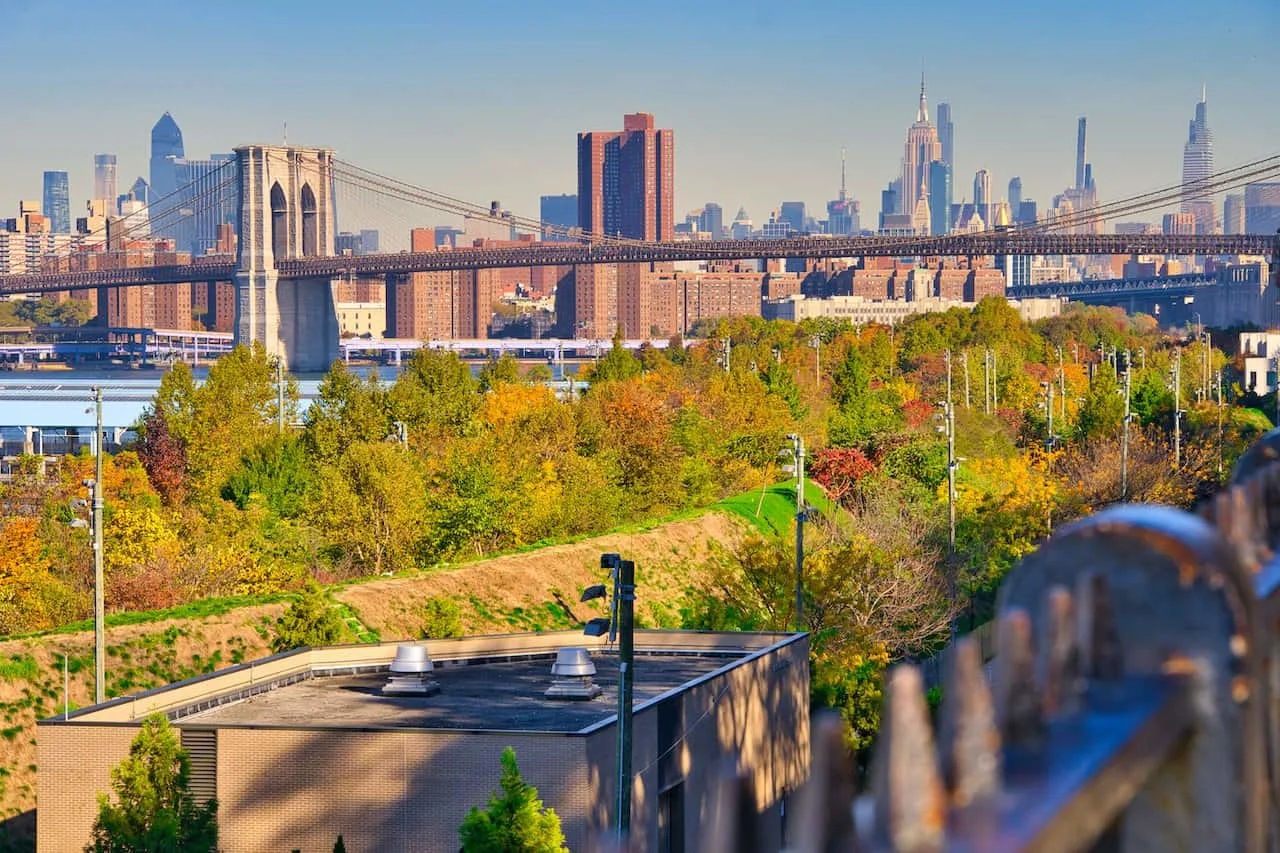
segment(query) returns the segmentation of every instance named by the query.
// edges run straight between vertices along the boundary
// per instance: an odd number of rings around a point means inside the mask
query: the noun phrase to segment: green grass
[[[796,510],[795,497],[795,479],[785,482],[767,487],[763,492],[755,490],[728,498],[710,507],[740,516],[762,533],[769,535],[787,535],[793,528]],[[835,507],[818,486],[808,479],[805,484],[806,502],[823,514],[829,514],[835,511]]]
[[[31,655],[10,655],[5,658],[0,658],[0,679],[12,681],[19,680],[34,681],[39,675],[39,667],[36,661]]]
[[[167,609],[147,611],[136,611],[108,614],[105,621],[108,627],[143,624],[173,619],[194,619],[223,615],[241,608],[291,601],[296,596],[292,593],[280,593],[271,595],[249,596],[237,596],[203,599]],[[3,639],[25,639],[50,635],[93,630],[93,619],[87,619],[43,631],[8,636]]]

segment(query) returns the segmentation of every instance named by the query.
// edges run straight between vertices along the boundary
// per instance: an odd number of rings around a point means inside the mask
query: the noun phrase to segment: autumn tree
[[[129,756],[112,770],[111,779],[116,802],[112,803],[106,794],[99,794],[99,810],[86,853],[156,853],[160,851],[183,851],[187,853],[211,853],[218,848],[217,801],[197,804],[190,790],[190,761],[187,751],[181,747],[177,733],[163,716],[155,715],[146,719],[130,747]]]
[[[462,853],[568,853],[559,819],[553,809],[544,807],[536,788],[523,781],[519,771],[514,750],[507,746],[501,756],[502,771],[499,790],[492,793],[485,808],[473,807],[459,828]]]
[[[408,450],[394,443],[383,441],[352,443],[335,464],[323,466],[317,474],[317,496],[311,519],[330,542],[336,557],[349,561],[359,573],[392,571],[412,565],[414,544],[422,531],[425,494],[424,476],[417,458]]]
[[[381,440],[391,433],[390,406],[387,389],[379,382],[374,372],[362,381],[342,360],[334,362],[320,383],[317,396],[305,414],[304,442],[311,457],[320,462],[330,463],[340,457],[345,448],[354,443]]]
[[[181,504],[186,496],[188,466],[185,442],[170,430],[169,421],[160,411],[154,409],[144,414],[138,426],[139,439],[136,450],[151,482],[166,504],[173,505]]]

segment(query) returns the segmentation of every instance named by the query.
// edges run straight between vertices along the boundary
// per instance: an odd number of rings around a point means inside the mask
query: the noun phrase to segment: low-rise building
[[[423,641],[434,665],[430,691],[391,691],[388,671],[399,647],[391,643],[308,649],[274,656],[39,723],[39,853],[79,853],[88,842],[100,792],[110,792],[110,771],[125,755],[145,716],[166,714],[192,756],[190,785],[199,801],[219,800],[220,849],[229,853],[330,849],[340,832],[349,850],[454,852],[459,848],[458,828],[470,808],[483,805],[498,785],[501,752],[513,746],[524,778],[559,815],[570,850],[587,850],[613,826],[616,797],[617,648],[574,631]],[[635,645],[631,850],[691,852],[706,834],[725,761],[734,762],[751,779],[757,811],[751,830],[760,850],[779,851],[793,794],[809,773],[808,634],[637,631]],[[595,698],[548,698],[553,660],[566,647],[589,647]]]

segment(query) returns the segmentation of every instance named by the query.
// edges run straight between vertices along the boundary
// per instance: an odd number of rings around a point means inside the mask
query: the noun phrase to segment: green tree
[[[1081,437],[1086,441],[1115,436],[1120,429],[1124,414],[1123,390],[1119,385],[1116,374],[1109,364],[1101,364],[1098,369],[1080,410],[1078,420]]]
[[[335,842],[332,853],[347,853],[343,837],[340,833]]]
[[[117,802],[112,804],[106,794],[99,794],[99,812],[86,853],[167,853],[171,851],[198,853],[216,850],[218,837],[216,800],[198,806],[189,789],[190,761],[175,732],[163,716],[156,715],[147,719],[131,744],[129,756],[111,771],[112,783]]]
[[[251,449],[242,456],[240,468],[231,475],[222,490],[222,498],[234,502],[241,511],[247,508],[253,495],[257,494],[264,497],[269,508],[284,519],[298,517],[307,507],[313,485],[313,469],[309,466],[301,442],[295,438],[277,436]]]
[[[518,361],[509,353],[504,353],[500,358],[490,360],[482,367],[476,379],[480,392],[487,392],[499,383],[521,383]]]
[[[559,819],[553,809],[543,807],[536,788],[522,781],[513,748],[507,746],[502,755],[501,792],[496,791],[491,794],[486,808],[472,807],[459,829],[462,853],[568,853]]]
[[[289,608],[277,620],[271,648],[278,653],[300,648],[331,645],[341,640],[346,631],[343,622],[334,609],[329,606],[328,598],[315,580],[310,580]]]
[[[336,465],[322,466],[318,478],[318,498],[312,520],[327,537],[335,550],[364,571],[380,572],[402,568],[409,562],[411,547],[422,525],[425,492],[424,479],[418,461],[411,452],[396,444],[382,441],[357,443],[349,446]]]
[[[642,363],[623,346],[623,335],[620,326],[613,336],[611,349],[605,357],[599,360],[589,372],[588,381],[594,384],[614,380],[628,380],[640,375],[642,371]]]
[[[336,360],[320,384],[317,397],[306,413],[304,438],[309,452],[320,461],[331,462],[337,459],[348,446],[356,442],[381,440],[391,433],[392,427],[389,409],[388,392],[373,373],[363,381],[341,360]]]

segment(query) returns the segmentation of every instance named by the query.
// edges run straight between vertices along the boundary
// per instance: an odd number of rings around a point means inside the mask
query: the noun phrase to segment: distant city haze
[[[44,195],[43,173],[67,171],[73,218],[94,192],[95,154],[115,153],[120,192],[149,174],[150,129],[166,110],[180,122],[188,153],[202,157],[247,142],[282,142],[319,145],[336,148],[345,159],[448,194],[537,217],[542,196],[577,192],[577,133],[617,127],[622,114],[648,112],[675,137],[675,220],[713,200],[724,207],[726,223],[741,206],[759,224],[785,201],[802,200],[816,213],[840,191],[840,149],[847,149],[847,194],[862,204],[863,227],[872,227],[886,183],[903,174],[903,136],[917,116],[921,70],[927,74],[930,105],[949,104],[953,129],[953,202],[963,201],[978,169],[989,171],[995,204],[1016,175],[1025,198],[1045,203],[1075,182],[1076,120],[1088,116],[1089,157],[1102,202],[1181,182],[1189,122],[1206,84],[1216,169],[1227,168],[1280,150],[1280,113],[1273,94],[1280,77],[1280,4],[1273,0],[1222,0],[1211,8],[1185,0],[1035,5],[1013,2],[892,4],[708,2],[631,4],[493,2],[479,15],[467,4],[392,2],[358,7],[321,0],[168,4],[145,0],[86,16],[75,0],[5,3],[0,41],[10,79],[7,103],[0,187],[4,210]]]

